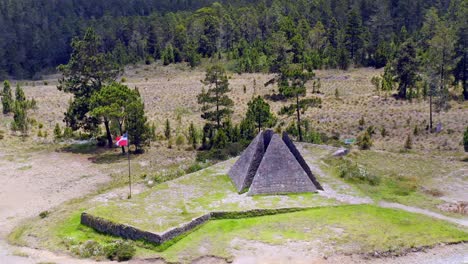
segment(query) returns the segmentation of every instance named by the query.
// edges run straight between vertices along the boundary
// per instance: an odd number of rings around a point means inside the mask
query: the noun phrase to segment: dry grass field
[[[429,122],[429,103],[422,99],[416,99],[411,102],[394,99],[391,95],[385,95],[376,91],[370,80],[374,76],[380,75],[383,71],[367,68],[360,68],[347,71],[329,70],[316,71],[316,77],[321,79],[320,94],[311,94],[312,82],[307,83],[309,96],[318,96],[322,98],[322,108],[309,108],[304,116],[310,121],[313,129],[330,135],[339,135],[341,139],[357,137],[361,130],[371,126],[375,126],[374,145],[376,149],[395,151],[401,150],[407,135],[411,134],[414,149],[424,151],[441,151],[460,152],[464,149],[461,142],[463,129],[468,123],[468,103],[451,101],[451,110],[434,114],[434,124],[441,123],[443,128],[442,132],[431,134],[426,129]],[[164,67],[159,65],[141,65],[127,68],[124,78],[128,86],[138,88],[144,98],[147,114],[150,121],[155,123],[160,134],[162,134],[165,118],[169,119],[175,133],[186,133],[188,125],[192,121],[200,127],[203,123],[197,102],[196,95],[200,93],[203,86],[201,82],[205,73],[200,69],[192,70],[182,65]],[[55,123],[61,122],[70,96],[56,90],[57,76],[51,76],[48,81],[23,82],[27,96],[35,98],[38,102],[39,109],[32,114],[36,119],[47,127],[50,136]],[[238,123],[245,114],[248,102],[252,96],[271,94],[277,87],[263,85],[274,75],[258,74],[230,74],[231,98],[235,101],[233,121]],[[273,111],[277,113],[285,102],[270,102]],[[284,116],[279,116],[279,123],[285,128],[292,119]],[[380,132],[383,127],[389,135],[383,138]],[[365,121],[364,126],[360,127],[359,121],[363,117]],[[413,133],[417,126],[418,134]],[[334,95],[338,91],[339,96]]]
[[[369,80],[374,76],[382,74],[381,70],[363,68],[346,71],[330,70],[316,71],[316,76],[321,79],[321,93],[312,95],[312,81],[308,85],[308,95],[322,97],[322,107],[308,109],[303,116],[310,121],[314,130],[330,135],[339,135],[341,140],[355,137],[369,126],[375,126],[374,145],[370,151],[353,150],[349,159],[366,167],[369,172],[382,178],[380,186],[346,183],[337,176],[326,160],[334,149],[305,145],[306,160],[328,190],[318,201],[331,199],[335,203],[375,203],[387,201],[421,208],[466,221],[463,215],[445,212],[439,208],[446,202],[468,201],[466,194],[468,178],[462,143],[462,134],[468,123],[468,102],[451,101],[451,110],[434,114],[435,123],[442,122],[443,130],[439,133],[430,133],[425,130],[429,120],[428,103],[422,99],[409,102],[394,99],[391,95],[378,94]],[[62,235],[72,233],[86,239],[96,237],[90,230],[84,231],[77,224],[81,212],[107,200],[118,203],[126,198],[127,169],[125,156],[119,155],[119,149],[109,150],[81,142],[54,142],[53,131],[56,122],[63,127],[62,118],[71,96],[56,90],[58,76],[50,76],[43,81],[20,81],[27,97],[37,100],[38,109],[31,111],[30,116],[38,122],[31,127],[30,136],[23,139],[10,133],[11,116],[0,116],[0,125],[4,138],[0,140],[0,169],[7,172],[0,179],[5,182],[0,189],[0,206],[0,242],[9,235],[9,241],[18,244],[64,252],[63,238],[52,232],[58,223],[70,224],[69,229],[64,229]],[[153,64],[128,67],[123,78],[129,87],[138,87],[144,101],[149,121],[155,124],[159,135],[163,135],[164,121],[169,118],[174,134],[186,134],[191,121],[201,128],[203,122],[196,97],[204,87],[201,82],[205,73],[202,68],[192,70],[182,65],[163,66]],[[144,154],[132,156],[132,174],[136,182],[135,193],[144,192],[154,187],[148,182],[155,179],[169,180],[181,176],[194,161],[196,153],[187,145],[168,147],[165,141],[153,142]],[[255,95],[267,95],[275,92],[276,86],[264,86],[274,75],[258,74],[229,74],[231,91],[230,96],[235,102],[233,121],[238,124],[245,114],[248,101]],[[253,255],[252,248],[272,248],[267,252],[275,252],[279,245],[270,244],[276,237],[265,239],[264,243],[250,241],[248,249],[239,246],[239,235],[249,231],[233,228],[231,250],[227,255],[224,249],[210,250],[201,245],[195,255],[200,256],[219,252],[223,256]],[[206,239],[201,235],[202,229],[192,237],[188,237],[177,247],[161,255],[174,260],[180,259],[180,252],[190,252],[194,245],[184,246],[191,242]],[[51,262],[50,254],[24,249],[37,261]],[[408,151],[401,151],[409,133],[413,139],[413,148]],[[216,235],[216,225],[232,225],[230,221],[211,224],[205,227]],[[279,115],[279,122],[284,130],[293,119]],[[38,214],[46,210],[50,212],[45,225],[41,224]],[[276,114],[286,102],[270,102],[272,109]],[[154,256],[154,252],[139,248],[139,256]],[[305,252],[291,253],[288,240],[281,248],[296,256]],[[409,195],[398,195],[399,187],[411,189]],[[286,237],[297,232],[295,224],[284,233]],[[56,263],[81,263],[67,257]],[[380,250],[399,241],[389,239]],[[381,137],[380,128],[385,128],[389,136]],[[27,190],[28,194],[24,196],[12,190]],[[0,262],[5,251],[0,243]],[[360,207],[371,218],[367,207]],[[399,217],[394,228],[400,230]],[[366,124],[359,126],[359,120],[363,118]],[[48,136],[38,137],[39,130]],[[79,197],[83,198],[63,203],[64,201]],[[367,251],[366,246],[357,251]],[[27,217],[32,218],[19,225]],[[246,221],[254,227],[258,224]],[[417,125],[418,133],[413,133]],[[355,230],[351,224],[349,230]],[[465,240],[465,233],[460,236]]]

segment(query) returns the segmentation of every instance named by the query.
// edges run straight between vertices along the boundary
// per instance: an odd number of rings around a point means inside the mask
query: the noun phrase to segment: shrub
[[[223,129],[219,129],[216,134],[213,141],[213,148],[217,149],[221,149],[225,148],[228,142],[228,138],[227,138],[226,134]]]
[[[412,139],[410,134],[408,134],[408,135],[405,142],[404,147],[407,150],[412,149]]]
[[[176,144],[177,146],[181,146],[185,144],[186,140],[185,141],[185,136],[183,134],[179,134],[176,139]]]
[[[166,140],[169,140],[171,137],[171,128],[170,123],[168,119],[166,119],[165,126],[165,130],[164,132]]]
[[[65,129],[64,129],[62,137],[66,139],[74,138],[73,137],[73,130],[69,127],[65,127]]]
[[[365,120],[363,116],[362,116],[360,120],[359,121],[359,126],[362,127],[365,125]]]
[[[388,132],[386,131],[385,127],[382,126],[380,132],[381,130],[381,136],[384,137],[388,136]]]
[[[370,125],[367,129],[368,134],[372,137],[373,134],[374,136],[375,132],[375,127],[371,125],[371,127]]]
[[[136,249],[133,243],[134,242],[119,240],[117,240],[113,242],[108,244],[104,247],[103,252],[104,253],[106,257],[112,260],[124,261],[129,260],[135,255],[136,251]]]
[[[178,167],[176,168],[165,170],[163,170],[155,174],[153,177],[154,182],[159,183],[165,182],[177,178],[186,174],[186,172],[182,169]]]
[[[245,141],[241,141],[241,142],[230,143],[225,146],[224,148],[220,149],[216,149],[214,148],[208,151],[202,151],[197,153],[197,161],[203,162],[212,160],[217,161],[222,161],[238,155],[243,151],[248,144],[249,142]]]
[[[467,125],[465,132],[464,131],[463,141],[465,152],[468,152],[468,127]]]
[[[40,218],[43,219],[49,216],[50,212],[46,210],[47,211],[42,211],[39,215]]]
[[[2,130],[0,130],[0,140],[4,139],[4,131]]]
[[[54,129],[54,137],[57,141],[58,140],[62,138],[62,131],[59,124],[57,122]]]
[[[365,132],[358,136],[356,144],[358,145],[361,150],[367,150],[371,148],[373,143],[370,135],[368,131],[365,131]]]
[[[413,132],[414,136],[418,136],[419,134],[419,129],[418,125],[415,125]]]
[[[102,256],[104,252],[102,246],[97,242],[93,240],[89,240],[79,246],[73,247],[72,248],[72,252],[82,258],[87,258],[99,256]]]
[[[366,168],[356,163],[352,163],[351,161],[343,159],[341,163],[338,167],[338,176],[348,181],[360,183],[367,183],[374,186],[380,184],[380,179],[379,177],[368,172]]]

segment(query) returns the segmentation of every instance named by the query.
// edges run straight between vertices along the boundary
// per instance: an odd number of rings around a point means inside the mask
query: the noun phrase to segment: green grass
[[[229,251],[232,239],[239,238],[271,244],[283,244],[290,240],[295,241],[315,241],[319,240],[329,245],[334,243],[333,252],[350,253],[363,253],[377,251],[399,251],[414,247],[433,245],[440,242],[453,242],[466,241],[468,237],[467,233],[451,225],[423,216],[396,210],[384,209],[369,205],[347,206],[311,209],[299,212],[277,215],[234,220],[216,220],[208,223],[182,239],[177,243],[161,254],[169,261],[180,261],[189,262],[190,258],[199,257],[199,247],[208,248],[210,254],[227,258],[231,257]],[[179,258],[186,255],[185,259]]]
[[[324,254],[339,253],[367,253],[376,251],[385,252],[390,251],[401,252],[410,248],[434,245],[440,243],[454,243],[468,240],[468,230],[459,229],[453,225],[421,215],[398,210],[381,208],[370,205],[322,207],[297,212],[257,217],[238,219],[213,220],[200,227],[192,232],[160,246],[154,246],[149,243],[137,242],[137,256],[160,256],[169,261],[189,262],[197,257],[208,254],[226,258],[231,258],[230,250],[234,239],[240,239],[261,242],[274,245],[283,245],[290,241],[305,241],[312,242],[313,246],[328,245],[322,250],[330,250]],[[68,244],[79,244],[91,239],[104,245],[117,238],[98,233],[87,227],[80,225],[80,213],[78,211],[54,227],[51,231],[58,241],[64,241]],[[199,249],[204,248],[203,255]]]
[[[312,207],[338,204],[335,200],[327,199],[315,194],[298,194],[279,196],[264,196],[252,197],[245,194],[241,195],[237,193],[231,180],[225,173],[226,167],[233,163],[232,160],[225,163],[219,164],[197,172],[176,179],[162,185],[158,185],[150,190],[135,196],[130,200],[111,202],[86,210],[89,214],[109,220],[113,222],[130,225],[148,231],[160,233],[213,211],[241,211],[253,209],[270,209],[290,207]]]
[[[442,160],[426,156],[415,154],[408,154],[373,151],[360,151],[360,152],[352,154],[345,158],[353,163],[361,165],[372,175],[380,178],[380,184],[374,185],[365,182],[353,181],[349,181],[366,195],[377,201],[383,200],[435,210],[438,205],[444,202],[436,197],[423,192],[423,188],[436,190],[433,186],[433,178],[438,175],[445,175],[456,169],[458,165],[448,164]],[[330,174],[338,175],[338,168],[343,162],[339,159],[333,158],[329,158],[324,161],[332,167],[327,169]]]

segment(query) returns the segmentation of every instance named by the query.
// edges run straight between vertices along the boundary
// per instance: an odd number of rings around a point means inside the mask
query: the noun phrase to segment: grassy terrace
[[[161,254],[168,260],[181,260],[180,256],[196,257],[201,247],[209,248],[210,254],[229,258],[235,238],[241,238],[246,241],[257,241],[272,245],[284,245],[292,241],[299,242],[310,242],[300,246],[304,252],[320,249],[324,254],[329,255],[336,253],[365,253],[377,251],[383,252],[390,251],[403,251],[410,248],[432,245],[442,242],[450,242],[467,241],[468,233],[453,226],[424,216],[391,209],[385,209],[370,205],[359,205],[355,206],[344,206],[310,209],[300,212],[233,220],[229,219],[211,221],[179,241]],[[333,247],[326,246],[333,244]]]
[[[286,246],[293,241],[298,250],[305,252],[320,252],[325,255],[344,253],[393,252],[397,254],[412,248],[435,245],[439,243],[454,243],[468,240],[468,230],[459,228],[446,222],[433,219],[425,216],[392,209],[386,209],[371,205],[343,205],[345,206],[322,207],[291,213],[239,219],[212,220],[190,233],[178,239],[159,246],[138,242],[137,257],[162,257],[168,261],[187,263],[198,257],[205,255],[213,255],[230,259],[235,251],[244,250],[248,251],[252,245],[259,242],[267,245]],[[104,245],[115,238],[94,232],[91,228],[80,225],[78,212],[49,230],[58,240],[82,243],[90,239],[94,240]]]
[[[111,221],[136,227],[143,230],[159,233],[180,225],[209,212],[218,211],[241,211],[253,209],[270,209],[290,207],[310,207],[335,205],[339,204],[334,200],[324,198],[316,194],[297,194],[278,196],[262,196],[250,197],[245,194],[239,195],[236,191],[227,173],[228,168],[233,164],[234,159],[206,169],[157,186],[148,191],[135,196],[129,200],[114,202],[109,202],[86,211],[91,215],[103,218]]]

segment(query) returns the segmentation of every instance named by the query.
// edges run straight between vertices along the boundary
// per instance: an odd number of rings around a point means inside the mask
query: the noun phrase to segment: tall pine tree
[[[61,73],[63,77],[59,79],[58,89],[67,93],[72,93],[74,97],[65,115],[65,123],[74,130],[83,129],[91,131],[95,129],[99,123],[98,119],[89,115],[90,110],[90,99],[93,93],[97,92],[107,83],[116,79],[121,72],[120,66],[113,62],[112,56],[103,52],[102,43],[100,38],[91,27],[89,28],[82,39],[74,38],[71,45],[73,50],[68,64],[59,66],[58,69]],[[105,121],[106,131],[110,123]]]
[[[215,65],[208,69],[203,83],[208,87],[208,90],[203,90],[198,96],[198,103],[202,105],[202,118],[217,128],[215,129],[220,129],[223,121],[231,115],[232,111],[233,102],[227,94],[230,90],[229,85],[228,78],[223,67],[219,65]]]
[[[7,114],[13,111],[14,104],[12,96],[11,86],[9,81],[5,80],[4,83],[4,85],[2,93],[2,100],[3,114]]]

